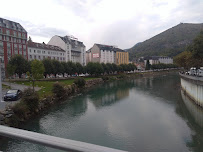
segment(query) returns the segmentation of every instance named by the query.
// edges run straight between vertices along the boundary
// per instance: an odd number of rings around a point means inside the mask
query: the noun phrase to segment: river
[[[203,109],[201,109],[195,105],[188,99],[180,89],[180,79],[178,75],[174,73],[165,75],[145,77],[141,78],[124,80],[111,82],[99,85],[52,108],[47,112],[30,121],[21,127],[24,129],[45,134],[91,143],[113,148],[134,152],[187,152],[191,151],[198,152],[203,152]],[[8,152],[33,152],[37,151],[44,152],[54,152],[58,150],[22,141],[13,140],[5,138],[1,138],[0,145],[0,150]]]

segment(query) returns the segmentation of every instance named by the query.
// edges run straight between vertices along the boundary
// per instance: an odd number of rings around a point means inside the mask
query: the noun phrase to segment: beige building
[[[117,65],[124,64],[129,64],[129,53],[124,51],[120,49],[117,49],[116,54],[116,63]]]
[[[120,64],[128,64],[129,62],[129,57],[128,52],[125,52],[125,51],[114,46],[108,45],[98,44],[94,44],[92,48],[89,50],[87,52],[86,60],[88,60],[90,62],[108,63],[114,63],[119,65]]]

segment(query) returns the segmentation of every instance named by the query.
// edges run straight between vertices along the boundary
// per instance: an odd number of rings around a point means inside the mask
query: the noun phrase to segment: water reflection
[[[203,109],[195,104],[194,101],[192,101],[189,97],[185,95],[183,91],[181,89],[181,95],[184,102],[191,115],[192,115],[196,123],[201,127],[203,127]]]
[[[122,81],[115,81],[117,82],[113,82],[105,84],[100,87],[96,88],[93,90],[91,92],[88,97],[89,97],[90,100],[97,109],[100,108],[107,106],[111,106],[111,105],[121,101],[123,99],[127,98],[129,96],[129,92],[130,88],[134,87],[134,85],[132,83],[128,82],[127,81],[128,85],[126,85],[126,82]],[[98,92],[100,93],[95,93]]]
[[[180,79],[179,79],[178,75],[171,74],[173,75],[161,76],[156,76],[138,79],[131,79],[123,81],[116,81],[100,85],[80,95],[52,108],[47,112],[23,126],[24,129],[30,130],[42,133],[75,140],[83,141],[104,146],[121,149],[134,152],[135,151],[142,151],[146,152],[157,151],[161,152],[164,151],[190,151],[199,152],[203,151],[202,116],[202,112],[197,110],[191,103],[183,101],[185,97],[182,99],[179,88]],[[56,150],[24,142],[17,142],[5,139],[4,142],[0,142],[0,150],[7,151],[21,151],[19,150],[29,151],[56,152]]]

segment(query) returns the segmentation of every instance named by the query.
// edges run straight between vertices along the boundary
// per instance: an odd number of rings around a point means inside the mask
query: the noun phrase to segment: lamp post
[[[2,96],[2,72],[1,69],[2,71],[1,67],[2,69],[1,65],[2,61],[2,57],[0,57],[0,102],[3,101]]]

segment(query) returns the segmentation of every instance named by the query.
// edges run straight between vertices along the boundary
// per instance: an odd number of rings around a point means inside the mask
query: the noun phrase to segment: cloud
[[[203,22],[203,15],[202,11],[203,5],[203,0],[144,0],[140,1],[130,0],[76,0],[78,1],[70,0],[42,0],[44,1],[37,0],[33,1],[21,0],[16,1],[8,0],[6,1],[0,0],[3,7],[0,10],[1,17],[19,21],[26,29],[31,37],[36,37],[36,41],[44,39],[47,42],[53,35],[64,35],[68,34],[73,35],[76,37],[86,45],[88,50],[94,43],[114,44],[124,49],[125,48],[129,48],[138,42],[143,41],[165,30],[182,22],[199,23]],[[9,5],[9,11],[7,10]]]

